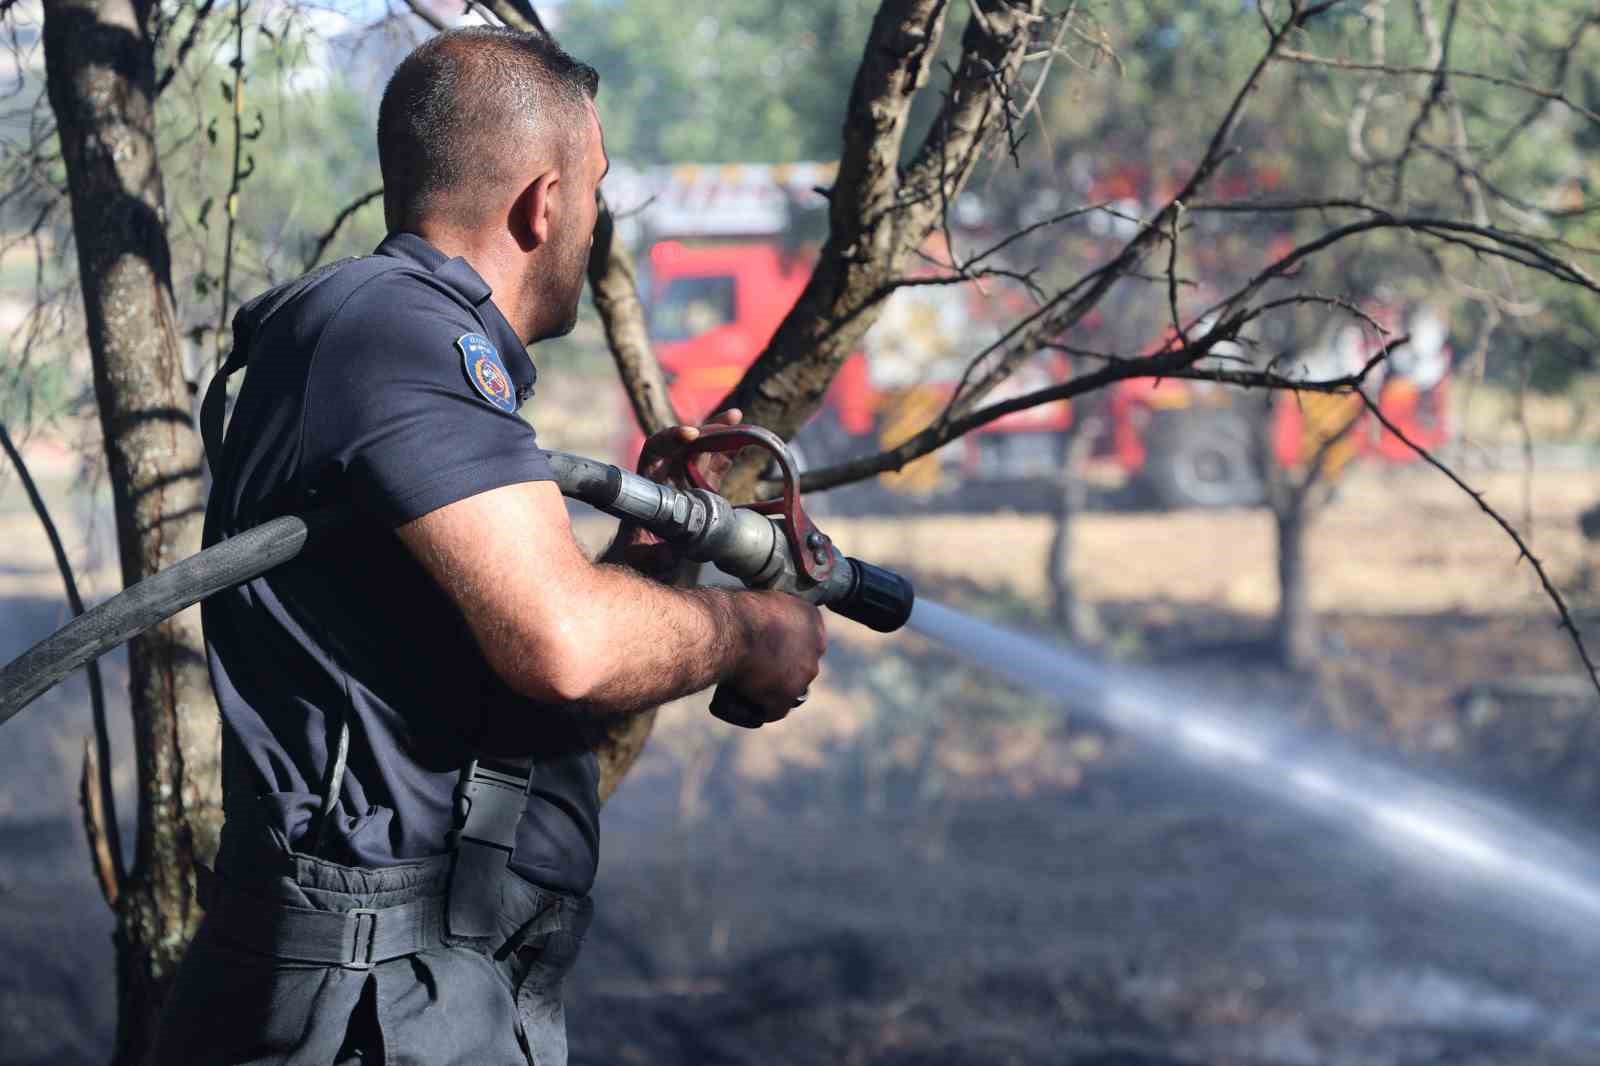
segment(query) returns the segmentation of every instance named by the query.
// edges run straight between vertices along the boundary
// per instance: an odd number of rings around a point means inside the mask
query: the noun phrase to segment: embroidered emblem
[[[459,338],[456,343],[462,353],[464,370],[469,381],[477,392],[495,407],[507,413],[515,413],[518,405],[509,374],[492,343],[481,334],[469,333]]]

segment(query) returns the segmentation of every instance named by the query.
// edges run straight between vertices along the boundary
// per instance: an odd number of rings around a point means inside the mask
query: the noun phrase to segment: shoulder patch
[[[493,344],[483,334],[469,333],[459,337],[456,343],[462,354],[463,367],[469,382],[477,392],[493,406],[507,413],[514,413],[518,406],[510,375]]]

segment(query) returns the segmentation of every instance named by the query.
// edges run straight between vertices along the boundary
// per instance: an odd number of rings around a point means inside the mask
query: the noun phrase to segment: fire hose
[[[547,452],[560,492],[620,520],[637,524],[675,546],[685,559],[711,564],[748,587],[786,591],[883,633],[900,629],[910,617],[915,594],[909,581],[892,571],[843,555],[804,511],[794,459],[780,438],[757,426],[710,427],[680,450],[673,463],[684,488],[657,482],[599,461],[561,452]],[[325,533],[353,522],[356,514],[350,506],[340,505],[275,518],[231,537],[133,585],[77,617],[0,669],[0,725],[83,665],[187,607],[294,560]],[[693,459],[706,452],[731,453],[757,447],[770,455],[783,491],[772,499],[736,506],[706,486]],[[712,704],[714,713],[738,696],[719,690]]]

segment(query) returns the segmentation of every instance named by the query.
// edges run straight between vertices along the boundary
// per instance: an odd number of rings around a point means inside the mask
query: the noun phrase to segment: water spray
[[[924,599],[916,603],[909,626],[977,666],[1060,701],[1145,744],[1358,833],[1415,866],[1447,875],[1454,884],[1469,879],[1494,892],[1501,902],[1516,901],[1532,918],[1591,933],[1600,917],[1600,862],[1593,852],[1499,804],[1356,752],[1334,738],[1311,734],[1282,721],[1217,705],[1187,686],[1019,633]]]

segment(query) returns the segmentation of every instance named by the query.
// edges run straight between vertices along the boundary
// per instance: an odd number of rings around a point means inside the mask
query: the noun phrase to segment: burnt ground
[[[755,819],[730,816],[665,834],[640,797],[620,799],[609,826],[610,868],[599,892],[600,919],[574,981],[570,1005],[575,1063],[805,1063],[1342,1064],[1593,1063],[1600,1055],[1600,996],[1589,977],[1600,950],[1531,928],[1442,889],[1424,886],[1358,842],[1266,809],[1249,796],[1135,761],[1074,792],[841,817],[821,809]]]
[[[1133,758],[1073,791],[870,809],[820,798],[796,810],[742,813],[730,781],[711,788],[710,812],[692,826],[675,820],[666,779],[630,787],[610,808],[597,920],[567,994],[574,1063],[796,1063],[953,1064],[1068,1063],[1080,1066],[1539,1064],[1574,1066],[1600,1061],[1600,943],[1578,943],[1439,886],[1420,883],[1401,865],[1328,828],[1264,808],[1254,796]],[[109,918],[93,892],[74,824],[38,821],[6,825],[0,846],[7,859],[0,930],[0,1063],[103,1062],[110,1036]]]

